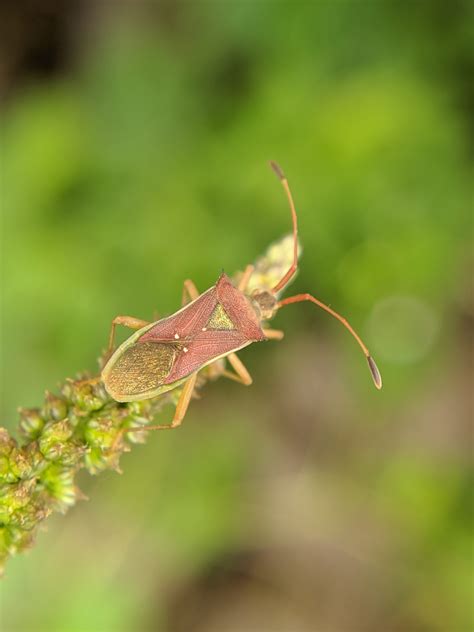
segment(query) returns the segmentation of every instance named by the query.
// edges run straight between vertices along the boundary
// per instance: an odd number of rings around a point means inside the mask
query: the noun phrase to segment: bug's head
[[[252,301],[258,312],[261,320],[270,320],[275,314],[278,308],[278,302],[274,294],[267,290],[256,289],[251,296]]]

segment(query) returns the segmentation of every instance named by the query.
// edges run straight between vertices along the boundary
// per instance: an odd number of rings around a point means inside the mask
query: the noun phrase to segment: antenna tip
[[[286,179],[286,178],[283,171],[279,165],[275,162],[274,161],[270,161],[270,165],[273,170],[276,174],[280,180],[282,180]]]
[[[382,387],[382,380],[380,372],[373,358],[369,355],[368,354],[367,359],[368,364],[375,386],[379,391]]]

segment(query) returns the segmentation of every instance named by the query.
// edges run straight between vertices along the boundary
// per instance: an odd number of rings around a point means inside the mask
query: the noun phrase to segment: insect
[[[298,268],[298,236],[297,216],[288,180],[279,166],[271,161],[271,166],[281,182],[287,197],[292,218],[293,260],[288,270],[271,290],[256,288],[249,295],[246,291],[254,269],[252,265],[247,266],[236,288],[230,278],[222,273],[214,286],[200,294],[191,279],[184,282],[182,308],[170,316],[150,322],[127,316],[118,316],[113,319],[109,339],[109,350],[112,354],[102,370],[101,378],[110,396],[121,403],[152,398],[178,387],[182,387],[172,422],[166,425],[147,426],[146,430],[175,428],[181,424],[194,391],[198,372],[223,358],[227,359],[234,371],[223,371],[229,377],[249,386],[253,379],[235,352],[253,343],[271,339],[280,340],[284,332],[268,328],[265,324],[272,319],[282,307],[299,302],[310,301],[336,318],[348,329],[364,353],[375,385],[379,390],[382,386],[382,379],[376,364],[362,340],[345,318],[307,292],[279,300],[279,294],[293,278]],[[116,325],[123,325],[137,331],[113,352]]]

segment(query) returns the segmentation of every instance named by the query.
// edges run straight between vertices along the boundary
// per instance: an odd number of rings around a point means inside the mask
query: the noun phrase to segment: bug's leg
[[[137,330],[149,324],[149,321],[142,320],[134,317],[126,316],[116,316],[112,321],[112,323],[109,337],[108,352],[109,354],[113,349],[114,347],[115,329],[117,325],[122,325],[131,329]]]
[[[222,375],[228,378],[243,384],[246,385],[251,385],[253,381],[251,376],[245,366],[235,353],[230,353],[227,357],[235,372],[235,373],[229,371],[223,370]]]
[[[180,425],[184,418],[191,400],[196,382],[197,376],[197,371],[187,381],[184,386],[177,405],[172,423],[170,427],[174,428]]]
[[[298,268],[298,241],[297,236],[298,232],[297,221],[297,215],[288,181],[281,168],[275,162],[271,161],[270,164],[272,168],[281,182],[287,196],[292,217],[293,231],[293,261],[289,269],[279,282],[272,288],[272,292],[275,294],[281,290],[292,278],[295,274]]]
[[[282,340],[284,337],[284,332],[280,330],[263,328],[263,331],[267,339],[274,340]]]
[[[200,294],[193,281],[189,279],[186,279],[183,284],[182,301],[183,306],[189,302],[194,300],[198,298]]]
[[[254,266],[252,264],[248,264],[250,265],[247,265],[245,270],[240,280],[238,285],[238,289],[242,292],[245,292],[251,276],[254,270]]]
[[[193,394],[197,376],[197,371],[185,382],[183,389],[179,397],[174,416],[171,424],[164,424],[140,427],[141,428],[129,428],[125,431],[131,432],[168,429],[172,429],[181,425],[186,413]]]

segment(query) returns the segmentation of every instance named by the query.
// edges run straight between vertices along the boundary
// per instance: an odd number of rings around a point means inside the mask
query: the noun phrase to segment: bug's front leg
[[[238,289],[242,292],[246,290],[251,277],[254,271],[254,267],[252,264],[248,264],[250,265],[247,265],[245,270],[240,280],[238,285]]]
[[[141,329],[143,327],[150,324],[149,321],[147,321],[133,317],[127,316],[116,316],[112,321],[111,328],[109,336],[108,353],[109,355],[114,347],[115,329],[117,325],[121,325],[129,328],[135,330]]]

